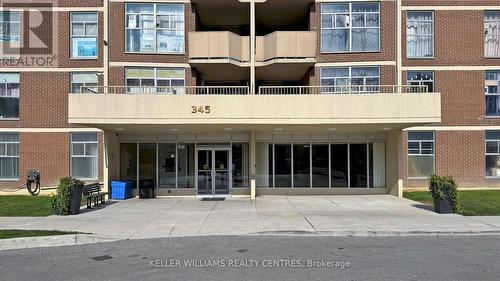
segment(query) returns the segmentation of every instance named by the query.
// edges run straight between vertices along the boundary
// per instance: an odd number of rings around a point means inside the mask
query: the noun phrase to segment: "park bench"
[[[92,203],[94,203],[94,207],[99,205],[100,204],[105,204],[105,196],[108,195],[108,192],[101,192],[101,184],[99,183],[94,183],[92,184],[84,185],[83,188],[82,195],[85,199],[86,197],[87,208],[92,208]]]

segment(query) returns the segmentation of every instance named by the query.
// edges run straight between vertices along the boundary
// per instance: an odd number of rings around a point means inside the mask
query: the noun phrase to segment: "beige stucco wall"
[[[441,112],[440,94],[434,93],[426,94],[400,94],[308,95],[167,95],[145,94],[99,94],[95,95],[69,94],[69,122],[76,124],[231,124],[412,124],[440,122]],[[210,113],[192,113],[192,106],[210,106]]]

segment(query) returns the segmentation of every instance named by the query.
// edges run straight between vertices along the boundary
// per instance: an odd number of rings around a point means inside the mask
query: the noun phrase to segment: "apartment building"
[[[0,105],[0,188],[9,188],[24,183],[24,171],[31,168],[41,169],[43,186],[55,185],[60,177],[71,175],[89,181],[131,180],[136,191],[142,187],[153,185],[157,195],[191,195],[196,196],[282,194],[386,194],[401,195],[403,188],[425,187],[427,175],[434,173],[454,176],[462,187],[500,187],[500,2],[491,0],[445,1],[408,0],[358,1],[310,0],[187,0],[127,1],[121,0],[17,1],[2,1],[2,53]],[[38,37],[47,50],[36,48]]]

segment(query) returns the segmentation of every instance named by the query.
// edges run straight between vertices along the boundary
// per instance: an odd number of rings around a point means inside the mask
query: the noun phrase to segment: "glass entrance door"
[[[197,173],[198,195],[224,195],[229,194],[230,184],[230,172],[229,158],[230,152],[228,148],[200,148],[197,152],[197,158],[198,162],[197,169]]]

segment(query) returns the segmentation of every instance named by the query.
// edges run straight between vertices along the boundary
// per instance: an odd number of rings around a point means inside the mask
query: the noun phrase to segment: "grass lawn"
[[[476,191],[459,191],[459,199],[460,207],[459,214],[467,216],[479,216],[500,215],[500,190],[478,190]],[[433,200],[429,192],[425,191],[417,191],[413,192],[404,192],[403,196],[408,199],[421,202],[429,205],[433,205]]]
[[[29,230],[5,229],[1,230],[0,228],[0,239],[16,238],[23,237],[49,236],[59,235],[76,234],[79,232],[67,232],[51,230]]]
[[[47,216],[52,214],[52,209],[50,203],[50,198],[47,196],[29,196],[14,195],[10,196],[0,196],[0,217],[5,217],[36,216]]]

